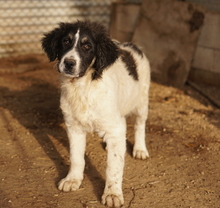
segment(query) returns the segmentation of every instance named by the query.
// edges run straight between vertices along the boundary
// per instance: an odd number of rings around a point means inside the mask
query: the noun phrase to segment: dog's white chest
[[[82,126],[86,131],[90,132],[95,130],[96,128],[97,119],[96,118],[98,114],[97,113],[97,109],[98,107],[96,102],[94,101],[96,100],[93,94],[89,91],[82,88],[68,87],[63,86],[62,88],[61,95],[61,108],[63,112],[65,120],[67,120],[71,122],[70,126],[71,125],[75,125],[76,124]]]

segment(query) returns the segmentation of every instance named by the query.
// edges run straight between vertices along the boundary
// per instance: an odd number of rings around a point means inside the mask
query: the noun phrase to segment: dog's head
[[[88,21],[79,21],[75,23],[60,23],[59,27],[46,34],[42,40],[42,47],[46,53],[50,61],[55,61],[53,60],[58,59],[58,70],[63,73],[67,76],[75,78],[76,77],[81,77],[85,74],[88,69],[92,68],[95,70],[93,74],[93,79],[96,79],[100,77],[104,69],[113,63],[118,58],[119,54],[118,48],[110,38],[107,34],[105,27],[97,23]]]

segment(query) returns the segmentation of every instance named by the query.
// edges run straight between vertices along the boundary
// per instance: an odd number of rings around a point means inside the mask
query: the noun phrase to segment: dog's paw
[[[140,150],[134,149],[133,152],[133,157],[138,159],[142,159],[143,160],[148,158],[149,156],[149,154],[147,150]]]
[[[109,207],[119,208],[123,206],[124,202],[124,200],[123,195],[107,194],[103,194],[102,199],[102,204],[105,205]]]
[[[71,180],[67,178],[63,178],[59,183],[58,185],[58,189],[65,192],[76,191],[80,187],[82,180],[77,180],[75,179]]]

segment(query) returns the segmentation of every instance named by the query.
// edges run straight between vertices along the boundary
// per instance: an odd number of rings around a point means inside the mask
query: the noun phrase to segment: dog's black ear
[[[61,23],[59,28],[56,28],[50,32],[46,34],[44,34],[44,37],[42,39],[42,47],[51,62],[55,60],[57,57],[58,53],[59,41],[61,37],[63,32],[61,28],[62,23]]]
[[[99,25],[96,29],[96,40],[97,44],[96,53],[96,58],[95,62],[93,66],[95,70],[94,74],[93,75],[93,79],[96,79],[100,77],[104,69],[114,63],[117,58],[118,58],[119,54],[119,50],[118,46],[114,43],[108,35],[105,29],[102,25]]]

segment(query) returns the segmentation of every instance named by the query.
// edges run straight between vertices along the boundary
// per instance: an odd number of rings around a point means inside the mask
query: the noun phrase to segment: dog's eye
[[[88,51],[90,48],[91,50],[91,45],[89,44],[83,44],[82,47],[83,50]]]
[[[71,43],[69,38],[63,40],[63,44],[66,46],[70,45],[70,43]]]

